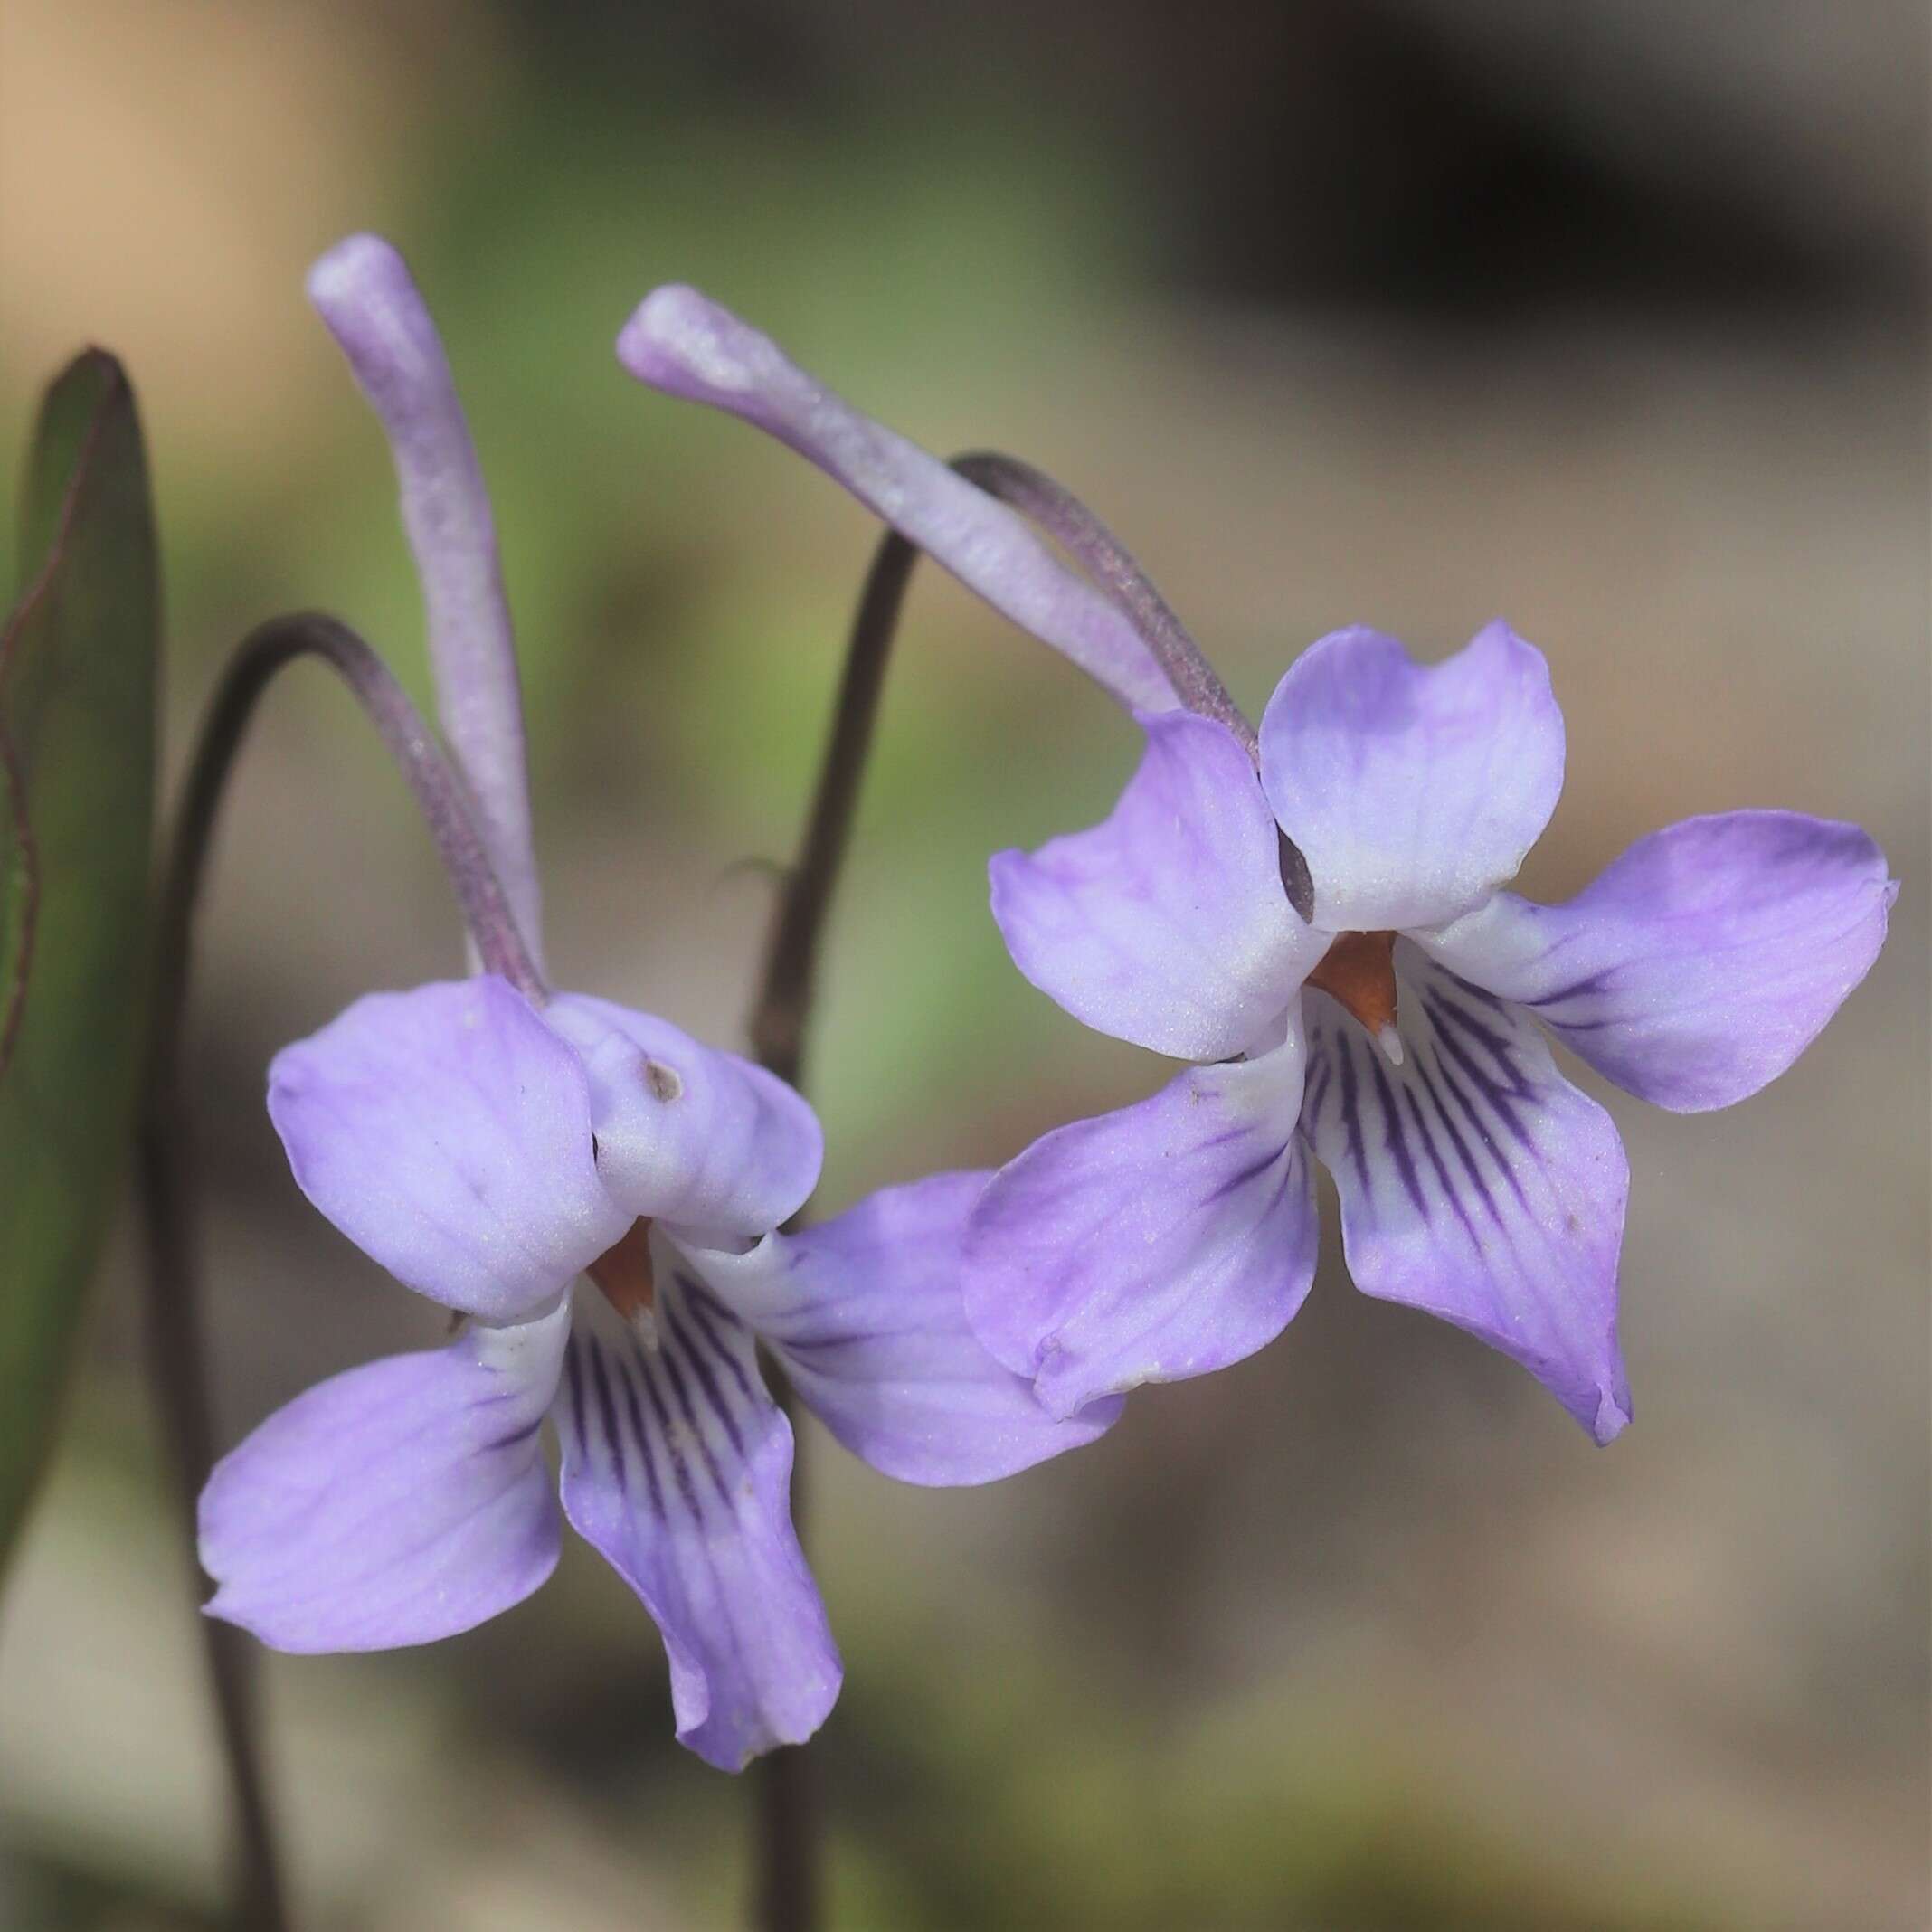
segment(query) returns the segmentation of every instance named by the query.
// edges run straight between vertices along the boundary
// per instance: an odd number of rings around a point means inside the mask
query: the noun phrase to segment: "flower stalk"
[[[157,918],[153,1023],[137,1136],[137,1191],[149,1291],[148,1355],[158,1409],[175,1461],[189,1546],[195,1546],[196,1498],[215,1460],[202,1307],[200,1221],[194,1192],[192,1122],[181,1079],[184,1024],[191,978],[194,919],[211,855],[216,819],[255,707],[279,670],[306,656],[327,662],[351,689],[402,766],[433,834],[479,950],[491,966],[535,999],[543,990],[471,820],[469,803],[433,738],[400,686],[367,643],[334,618],[308,612],[270,621],[250,634],[230,661],[204,724],[176,820]],[[221,1621],[201,1619],[235,1816],[242,1923],[276,1932],[289,1924],[282,1868],[262,1760],[255,1690],[245,1633]]]
[[[896,628],[921,547],[890,529],[875,550],[852,626],[830,732],[797,859],[785,876],[749,1029],[759,1063],[795,1087],[800,1083],[824,930],[849,842]],[[996,452],[970,452],[952,459],[948,468],[1040,526],[1075,556],[1143,639],[1186,706],[1229,725],[1253,754],[1256,735],[1199,648],[1131,555],[1094,513],[1040,470]],[[761,1932],[814,1932],[822,1922],[820,1801],[811,1757],[800,1747],[775,1751],[755,1766],[757,1856],[753,1921]],[[803,1531],[803,1441],[795,1449],[791,1506],[794,1523]],[[1291,852],[1306,890],[1307,867],[1283,840],[1284,885]],[[781,1403],[791,1413],[790,1391],[781,1391]]]
[[[891,648],[918,549],[894,531],[879,544],[866,579],[849,639],[830,731],[797,859],[785,876],[749,1028],[755,1056],[762,1065],[793,1086],[800,1084],[807,1030],[817,985],[822,937],[847,851],[875,731]],[[803,1746],[774,1751],[753,1767],[755,1862],[752,1921],[760,1932],[814,1932],[823,1921],[819,1796],[813,1761]],[[803,1540],[804,1441],[794,1447],[791,1512]],[[789,1387],[778,1386],[779,1403],[791,1416],[796,1408]]]

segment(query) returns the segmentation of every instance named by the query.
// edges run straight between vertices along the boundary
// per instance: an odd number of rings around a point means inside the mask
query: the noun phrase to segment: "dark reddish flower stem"
[[[346,682],[402,767],[437,843],[484,964],[539,1001],[545,992],[476,831],[468,799],[432,734],[374,650],[346,626],[327,615],[301,614],[272,620],[250,634],[231,659],[209,707],[177,814],[156,921],[152,1026],[137,1137],[137,1181],[149,1287],[148,1352],[156,1400],[175,1466],[189,1548],[195,1548],[197,1499],[215,1460],[202,1306],[200,1220],[193,1182],[192,1119],[181,1075],[184,1024],[191,978],[194,919],[211,856],[216,819],[255,707],[278,672],[301,658],[318,658]],[[230,1624],[204,1617],[202,1626],[235,1812],[240,1870],[238,1922],[254,1932],[283,1932],[289,1923],[283,1872],[263,1769],[250,1638]]]

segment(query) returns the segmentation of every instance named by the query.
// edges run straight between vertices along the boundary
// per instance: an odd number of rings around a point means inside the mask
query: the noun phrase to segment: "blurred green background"
[[[756,866],[791,850],[872,526],[829,483],[741,426],[640,391],[615,365],[614,332],[655,282],[694,280],[780,337],[803,364],[930,448],[1008,448],[1083,492],[1134,548],[1252,708],[1303,644],[1358,619],[1438,654],[1501,611],[1548,653],[1570,725],[1569,791],[1524,883],[1560,896],[1652,827],[1703,810],[1777,803],[1867,824],[1906,883],[1887,954],[1818,1049],[1753,1103],[1694,1121],[1612,1100],[1634,1166],[1624,1321],[1638,1423],[1601,1454],[1525,1377],[1451,1330],[1356,1296],[1333,1255],[1283,1342],[1210,1381],[1144,1393],[1100,1446],[988,1492],[932,1496],[877,1480],[808,1427],[810,1539],[848,1669],[821,1747],[838,1927],[1918,1927],[1927,1915],[1926,17],[1913,3],[1446,0],[1171,9],[1140,0],[644,8],[606,0],[10,0],[0,32],[0,444],[17,449],[39,384],[87,338],[127,359],[147,412],[169,585],[171,773],[225,647],[262,615],[321,603],[365,628],[421,693],[420,619],[381,437],[300,292],[306,263],[347,230],[377,227],[408,253],[441,325],[494,492],[525,663],[554,967],[569,982],[738,1038],[770,888]],[[745,1792],[674,1748],[658,1641],[615,1577],[573,1546],[553,1586],[497,1624],[428,1652],[267,1662],[271,1752],[308,1926],[352,1929],[729,1926],[743,1900]],[[835,933],[810,1079],[831,1140],[822,1206],[941,1165],[997,1163],[1046,1127],[1149,1092],[1160,1065],[1067,1022],[1010,971],[984,908],[985,855],[1101,816],[1133,760],[1132,727],[1062,666],[936,575],[918,584]],[[440,1328],[302,1206],[260,1107],[267,1057],[361,991],[452,970],[454,917],[400,785],[319,675],[273,697],[233,802],[204,939],[194,1063],[203,1082],[222,1442],[315,1379]],[[0,1923],[122,1930],[218,1922],[222,1814],[185,1558],[169,1537],[125,1241],[104,1278],[74,1423],[0,1608]]]

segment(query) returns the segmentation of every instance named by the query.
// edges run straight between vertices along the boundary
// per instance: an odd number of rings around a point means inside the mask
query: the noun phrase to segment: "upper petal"
[[[1397,945],[1403,1065],[1391,1067],[1361,1028],[1322,993],[1306,995],[1310,1075],[1303,1128],[1339,1189],[1347,1264],[1362,1292],[1423,1309],[1461,1326],[1531,1370],[1601,1444],[1629,1421],[1629,1397],[1616,1339],[1617,1270],[1628,1179],[1626,1158],[1609,1116],[1560,1076],[1537,1028],[1520,1010],[1462,985],[1406,944]]]
[[[1396,639],[1358,626],[1318,640],[1293,664],[1271,698],[1260,729],[1263,786],[1281,824],[1307,858],[1314,886],[1314,924],[1328,931],[1374,931],[1435,925],[1456,917],[1515,873],[1554,810],[1564,773],[1564,726],[1541,654],[1499,621],[1487,626],[1458,654],[1435,666],[1418,666]]]
[[[546,1580],[558,1557],[556,1499],[540,1452],[540,1426],[555,1391],[570,1313],[567,1301],[537,1320],[500,1329],[475,1326],[446,1349],[388,1359],[332,1378],[277,1412],[217,1464],[199,1501],[200,1560],[219,1588],[205,1608],[285,1652],[361,1651],[430,1642],[472,1627],[522,1600]]]
[[[1532,1009],[1572,1050],[1626,1090],[1674,1111],[1703,1111],[1742,1100],[1786,1070],[1876,961],[1897,889],[1879,847],[1858,827],[1788,812],[1751,810],[1684,820],[1637,842],[1572,901],[1545,907],[1507,893],[1418,943],[1460,975]]]
[[[630,374],[658,390],[734,412],[803,455],[1011,620],[1066,656],[1129,706],[1160,710],[1177,704],[1174,692],[1133,625],[1112,602],[1059,562],[1020,517],[930,454],[864,415],[790,362],[773,342],[694,289],[673,285],[658,289],[638,308],[620,336],[617,353]]]
[[[1312,1279],[1319,1235],[1310,1170],[1294,1132],[1302,1084],[1302,1045],[1298,1036],[1258,1060],[1187,1069],[1148,1102],[1049,1132],[997,1174],[971,1216],[966,1247],[966,1312],[980,1338],[1007,1367],[1033,1378],[1038,1397],[1055,1416],[1071,1416],[1100,1397],[1218,1369],[1250,1354],[1277,1335],[1300,1307]]]
[[[678,1738],[711,1764],[734,1772],[764,1749],[809,1738],[836,1701],[842,1672],[820,1598],[795,1536],[788,1506],[793,1435],[760,1378],[750,1332],[721,1305],[694,1291],[668,1266],[659,1269],[656,1349],[628,1337],[610,1343],[583,1330],[573,1338],[554,1418],[563,1449],[562,1495],[568,1520],[635,1590],[665,1637]]]
[[[810,1105],[784,1082],[738,1055],[705,1046],[664,1019],[587,996],[565,993],[545,1009],[549,1023],[576,1047],[588,1072],[600,1174],[629,1212],[685,1228],[740,1236],[762,1235],[793,1215],[815,1188],[823,1157],[822,1132]]]
[[[1330,942],[1303,923],[1289,905],[1281,879],[1278,829],[1247,755],[1226,726],[1189,712],[1139,715],[1148,740],[1141,764],[1106,821],[1088,830],[1054,839],[1035,853],[1002,852],[990,861],[993,914],[1015,962],[1030,981],[1089,1026],[1158,1051],[1202,1062],[1228,1057],[1251,1044],[1284,1007]]]
[[[488,975],[362,998],[317,1034],[281,1051],[270,1066],[269,1109],[304,1194],[340,1230],[405,1284],[441,1303],[494,1321],[516,1319],[547,1302],[619,1237],[631,1218],[601,1186],[592,1157],[591,1090],[577,1056],[504,979]]]
[[[442,345],[405,262],[391,244],[374,234],[357,234],[339,243],[314,263],[307,283],[311,300],[340,346],[388,437],[401,487],[402,517],[421,579],[440,723],[479,807],[484,841],[533,958],[541,958],[538,886],[533,849],[518,670],[489,500]]]
[[[909,1482],[937,1486],[979,1483],[1007,1475],[1096,1438],[1117,1417],[1118,1401],[1094,1402],[1066,1421],[1055,1421],[1035,1398],[1030,1382],[997,1362],[974,1335],[966,1318],[961,1283],[961,1246],[968,1216],[990,1176],[983,1172],[954,1172],[879,1191],[838,1217],[794,1235],[773,1235],[743,1255],[694,1252],[688,1258],[703,1278],[776,1352],[799,1396],[848,1448],[883,1473]]]

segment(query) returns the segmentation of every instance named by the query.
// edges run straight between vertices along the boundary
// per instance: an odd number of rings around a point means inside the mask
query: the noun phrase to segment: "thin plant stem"
[[[194,1179],[193,1122],[182,1079],[183,1033],[191,977],[194,919],[211,855],[215,821],[256,705],[279,669],[303,657],[317,658],[339,673],[397,758],[431,828],[484,962],[536,1000],[544,991],[476,831],[470,804],[438,744],[393,677],[365,642],[332,617],[304,613],[270,621],[250,634],[231,659],[208,710],[177,816],[156,920],[153,1021],[137,1134],[137,1179],[149,1288],[148,1358],[159,1411],[177,1473],[188,1548],[196,1547],[196,1500],[213,1463],[213,1436],[201,1295],[201,1228]],[[262,1759],[252,1659],[244,1632],[205,1617],[202,1627],[234,1809],[239,1870],[240,1922],[252,1932],[284,1932],[290,1919]]]
[[[762,1065],[795,1086],[801,1081],[805,1035],[816,990],[821,938],[845,856],[875,726],[893,638],[918,551],[894,532],[881,541],[867,575],[851,633],[830,733],[797,860],[784,878],[751,1025],[752,1045]]]
[[[831,730],[797,859],[784,876],[750,1024],[751,1041],[760,1063],[794,1086],[800,1085],[824,933],[848,844],[897,622],[920,550],[894,531],[886,533],[875,553],[851,631]],[[1257,734],[1196,642],[1138,564],[1094,513],[1046,474],[1017,459],[988,451],[953,458],[951,468],[1034,522],[1058,542],[1132,620],[1186,707],[1225,725],[1257,761]],[[820,1799],[811,1755],[806,1747],[785,1747],[767,1754],[749,1772],[754,1794],[755,1873],[752,1921],[760,1932],[818,1932],[823,1919]],[[1281,872],[1289,900],[1306,919],[1312,902],[1308,867],[1298,848],[1281,836]],[[805,1484],[803,1442],[795,1444],[791,1513],[802,1540]],[[774,1372],[781,1407],[793,1416],[792,1393]]]
[[[317,658],[337,674],[375,727],[414,794],[486,970],[500,974],[537,1004],[548,996],[478,832],[473,803],[437,739],[380,656],[347,625],[324,613],[302,612],[269,620],[249,634],[231,659],[211,704],[180,807],[161,909],[156,1010],[164,1048],[177,1028],[185,997],[190,925],[205,869],[215,817],[254,708],[275,675],[298,658]]]
[[[853,625],[829,740],[797,859],[784,876],[749,1030],[759,1063],[796,1087],[801,1082],[807,1031],[816,991],[822,936],[844,860],[874,733],[894,633],[918,551],[897,534],[887,534],[874,556]],[[805,1747],[782,1747],[752,1766],[755,1844],[753,1923],[762,1932],[817,1932],[823,1920],[820,1798],[813,1757]],[[803,1439],[795,1439],[791,1509],[801,1538],[806,1498]],[[795,1423],[796,1406],[790,1387],[774,1373],[780,1405]]]

